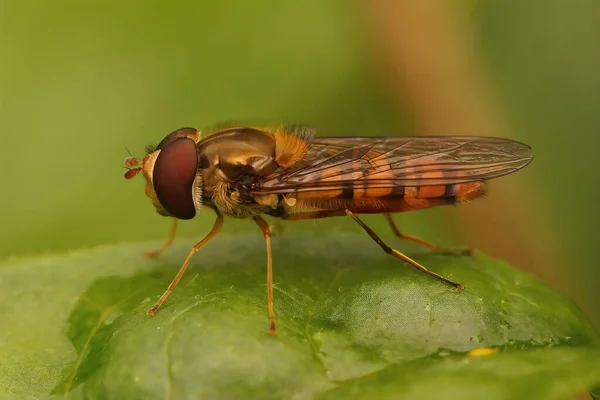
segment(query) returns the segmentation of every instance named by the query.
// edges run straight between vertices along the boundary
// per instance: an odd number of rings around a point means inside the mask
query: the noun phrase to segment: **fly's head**
[[[201,138],[200,132],[193,128],[181,128],[169,134],[154,148],[148,149],[147,154],[142,160],[131,156],[125,160],[125,166],[128,170],[124,175],[126,179],[131,179],[139,173],[143,173],[146,180],[145,193],[151,200],[159,214],[180,219],[190,219],[194,217],[202,204],[202,191],[203,187],[202,176],[198,170],[199,163],[196,145]]]

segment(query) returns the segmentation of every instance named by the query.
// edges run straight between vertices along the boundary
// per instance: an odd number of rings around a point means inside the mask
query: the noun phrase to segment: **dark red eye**
[[[188,127],[184,128],[181,128],[172,132],[168,135],[160,142],[156,148],[156,150],[162,149],[172,142],[178,139],[188,137],[197,133],[197,131],[195,128]]]
[[[153,175],[153,184],[158,199],[164,208],[171,214],[177,218],[182,219],[192,219],[195,215],[196,211],[193,199],[192,188],[196,175],[198,164],[196,145],[193,139],[185,138],[175,138],[166,144],[162,147],[154,166]]]

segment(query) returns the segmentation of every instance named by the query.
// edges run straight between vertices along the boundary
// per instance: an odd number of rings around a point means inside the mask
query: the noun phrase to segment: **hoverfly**
[[[441,248],[417,238],[400,233],[390,214],[443,205],[450,205],[474,199],[484,194],[487,180],[512,173],[526,166],[532,159],[529,146],[509,139],[489,137],[460,136],[372,137],[315,137],[313,130],[303,127],[264,128],[239,126],[222,128],[206,136],[195,128],[181,128],[168,135],[142,159],[131,157],[125,160],[127,180],[142,172],[146,180],[145,193],[151,200],[158,213],[174,219],[170,235],[162,247],[147,254],[155,255],[166,249],[174,239],[178,220],[192,219],[203,206],[216,212],[216,220],[210,232],[192,248],[176,276],[163,294],[146,315],[153,316],[176,286],[196,252],[219,233],[225,216],[252,219],[262,231],[267,249],[267,300],[271,335],[276,333],[273,297],[271,230],[263,215],[289,220],[299,220],[346,216],[355,220],[383,250],[433,278],[460,291],[463,286],[429,270],[417,262],[383,242],[378,235],[359,218],[358,214],[384,214],[396,236],[437,251],[455,251]]]

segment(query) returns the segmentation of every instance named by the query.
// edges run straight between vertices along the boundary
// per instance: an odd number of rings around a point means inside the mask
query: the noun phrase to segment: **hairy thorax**
[[[281,195],[256,195],[251,193],[252,188],[262,179],[277,170],[297,162],[306,151],[306,143],[297,136],[277,131],[272,132],[250,128],[238,128],[222,131],[208,138],[198,146],[199,164],[203,182],[203,203],[212,207],[222,214],[238,218],[252,218],[264,213],[271,213],[278,208]]]
[[[235,184],[221,181],[217,181],[213,186],[207,197],[206,202],[213,205],[221,214],[237,218],[253,218],[268,211],[270,207],[266,205],[260,204],[247,196],[237,188]]]

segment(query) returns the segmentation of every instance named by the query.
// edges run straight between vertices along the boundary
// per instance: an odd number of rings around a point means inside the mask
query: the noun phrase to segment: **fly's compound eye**
[[[181,219],[190,219],[195,216],[196,210],[193,198],[193,187],[198,165],[198,160],[196,147],[196,143],[192,139],[184,137],[180,138],[175,138],[162,147],[160,152],[156,160],[153,171],[153,185],[158,199],[163,207],[171,214],[175,217]]]
[[[164,148],[174,141],[178,139],[189,137],[193,137],[193,135],[196,135],[197,131],[195,128],[185,127],[187,128],[181,128],[172,132],[168,135],[160,142],[156,148],[158,150]]]

